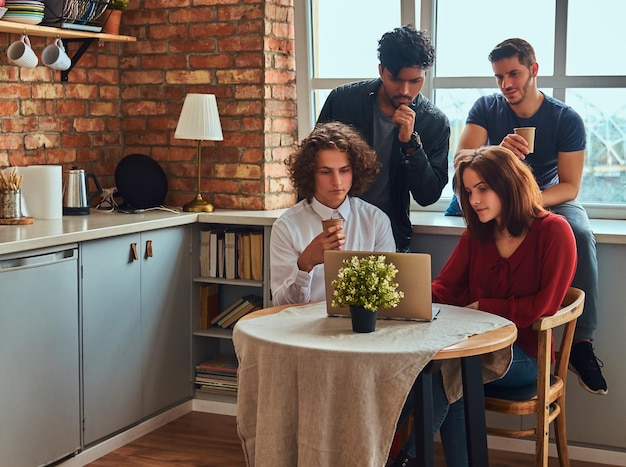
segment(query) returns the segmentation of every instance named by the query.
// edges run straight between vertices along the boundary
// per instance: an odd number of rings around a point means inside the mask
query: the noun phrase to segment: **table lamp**
[[[192,212],[213,212],[213,206],[202,198],[200,191],[201,169],[201,143],[203,140],[222,141],[223,137],[215,95],[209,94],[187,94],[185,98],[175,133],[174,137],[178,139],[190,139],[197,140],[197,193],[196,198],[183,206],[183,211]]]

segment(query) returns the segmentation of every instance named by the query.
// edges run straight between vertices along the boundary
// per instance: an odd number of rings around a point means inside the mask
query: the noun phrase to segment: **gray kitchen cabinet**
[[[83,415],[84,445],[87,446],[192,396],[190,353],[191,231],[189,226],[180,226],[85,242],[81,243],[82,288],[83,370]]]
[[[78,295],[78,253],[77,244],[0,255],[0,466],[30,467],[48,464],[80,450],[79,310]]]

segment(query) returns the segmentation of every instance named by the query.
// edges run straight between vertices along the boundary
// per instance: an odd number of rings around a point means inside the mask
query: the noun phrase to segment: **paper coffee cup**
[[[518,128],[514,128],[514,133],[519,135],[523,137],[527,141],[528,145],[529,153],[533,153],[534,151],[535,131],[535,127],[522,127]]]
[[[326,231],[329,227],[339,225],[339,226],[343,226],[343,219],[324,219],[323,221],[322,219],[323,230]]]

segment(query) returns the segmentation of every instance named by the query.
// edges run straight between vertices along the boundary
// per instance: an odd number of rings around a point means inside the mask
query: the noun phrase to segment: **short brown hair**
[[[542,216],[548,211],[542,206],[541,192],[530,168],[520,160],[509,150],[500,146],[488,146],[472,150],[464,150],[459,152],[455,158],[456,178],[461,183],[458,194],[464,217],[470,233],[477,238],[484,240],[490,240],[494,238],[494,221],[482,224],[470,203],[468,194],[463,186],[463,173],[468,168],[475,170],[496,194],[500,198],[502,210],[501,215],[501,228],[506,228],[510,234],[515,237],[520,235],[528,229],[534,218]]]
[[[347,195],[352,196],[358,196],[364,193],[372,184],[380,169],[380,164],[374,151],[354,128],[349,125],[338,122],[329,122],[317,125],[311,133],[296,148],[286,161],[288,171],[292,184],[301,197],[311,201],[315,192],[315,173],[317,169],[317,155],[321,150],[330,149],[336,149],[347,154],[353,176],[351,189]]]
[[[532,64],[536,62],[535,52],[531,44],[524,40],[519,38],[511,38],[499,43],[489,54],[488,58],[491,63],[507,58],[517,57],[520,63],[528,68],[530,68]]]

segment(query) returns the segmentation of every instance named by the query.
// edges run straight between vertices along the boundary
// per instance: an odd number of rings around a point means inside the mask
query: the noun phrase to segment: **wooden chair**
[[[538,352],[538,378],[536,383],[522,388],[499,388],[485,385],[485,402],[486,410],[505,414],[523,415],[536,414],[536,423],[534,428],[514,430],[488,426],[486,431],[490,434],[508,437],[521,438],[534,436],[536,441],[535,458],[535,466],[548,466],[549,425],[554,421],[556,442],[560,466],[566,467],[570,465],[567,442],[566,427],[565,400],[569,358],[577,319],[582,314],[585,295],[582,290],[571,287],[564,298],[562,307],[555,315],[540,318],[534,322],[533,329],[539,333]],[[563,333],[559,347],[556,352],[556,359],[553,372],[550,364],[553,329],[564,324]]]

